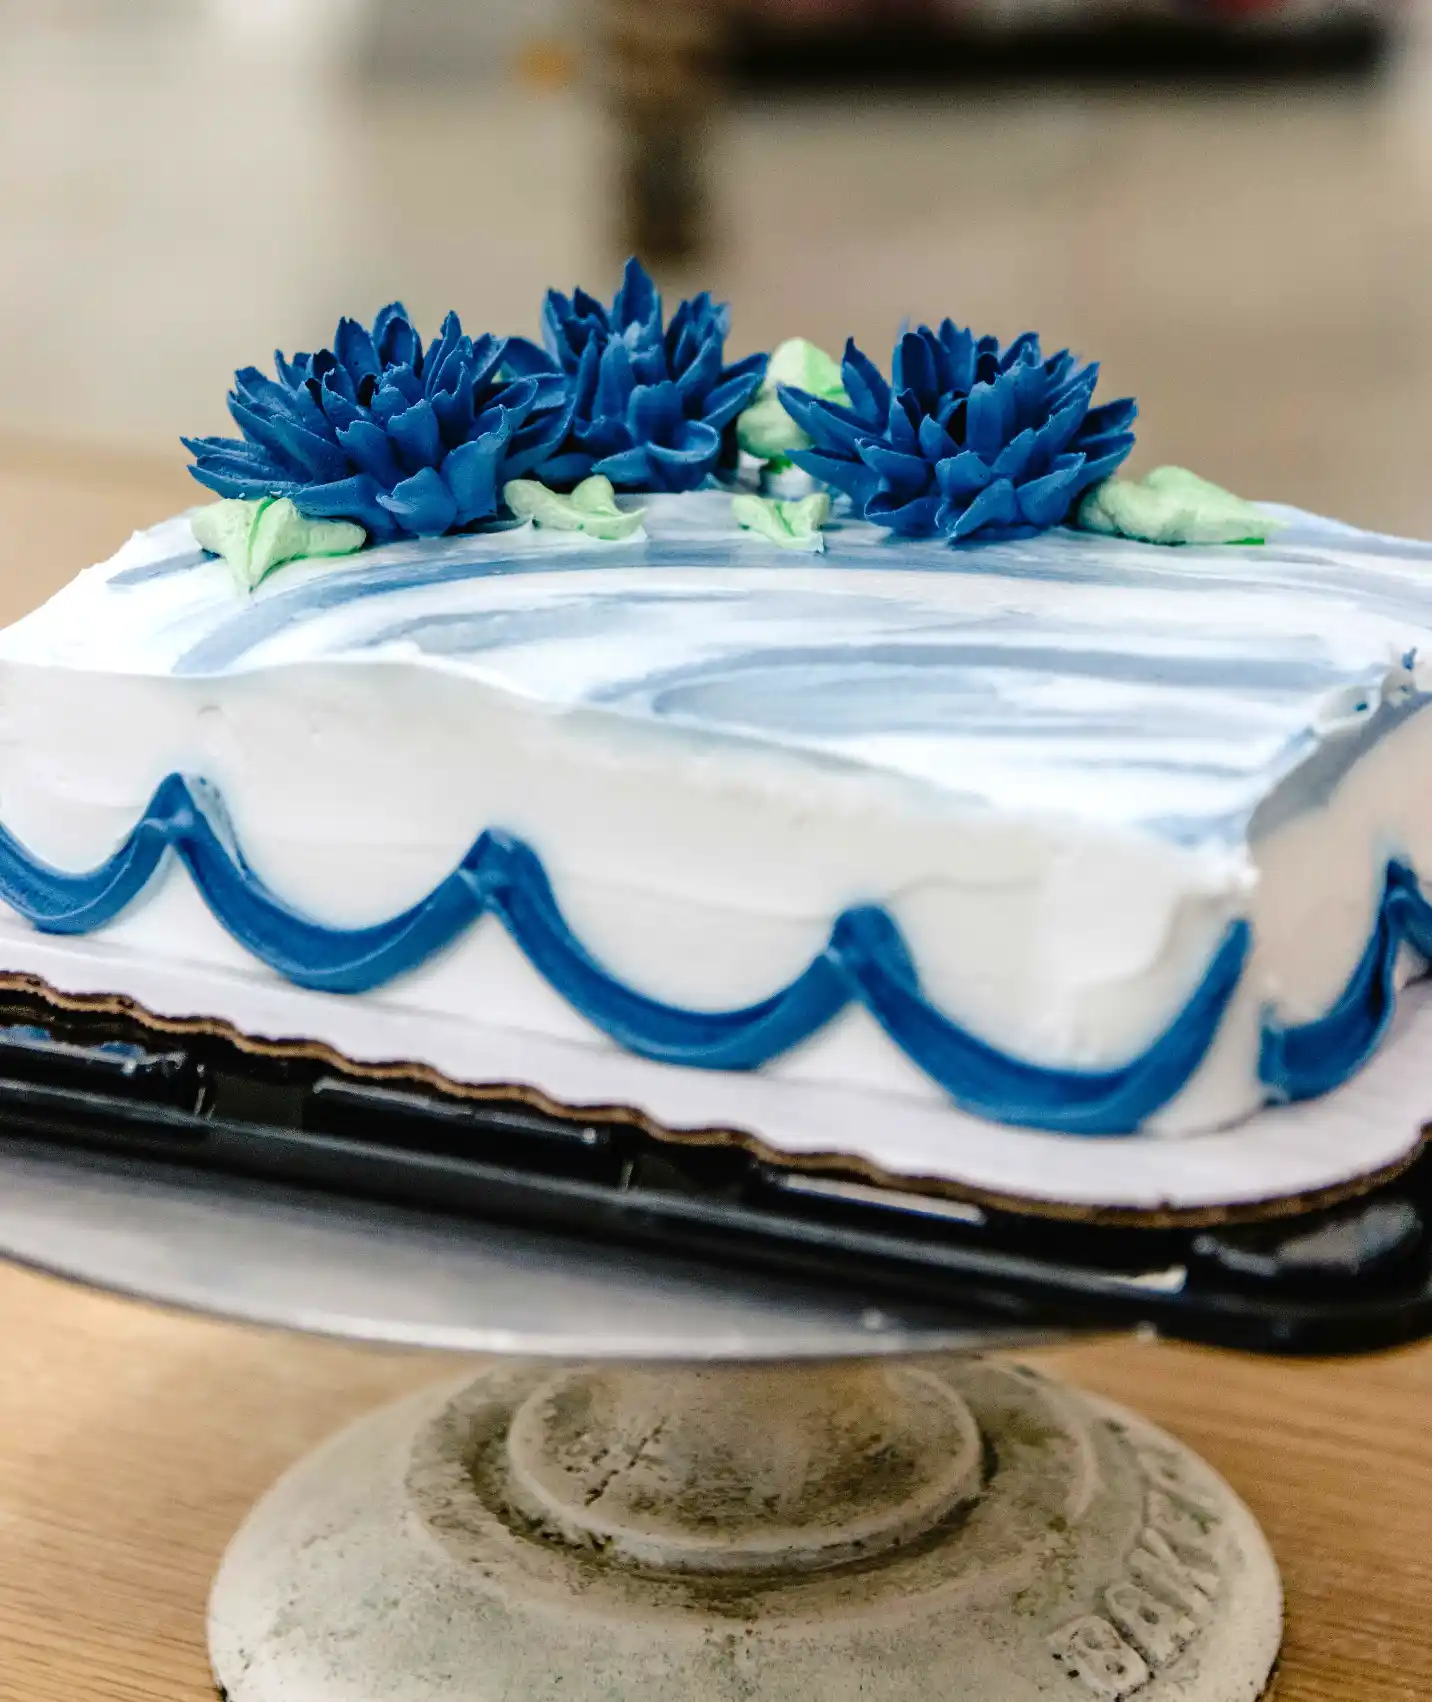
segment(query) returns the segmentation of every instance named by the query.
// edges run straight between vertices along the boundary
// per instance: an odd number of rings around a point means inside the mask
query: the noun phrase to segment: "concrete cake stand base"
[[[225,1557],[210,1603],[211,1660],[230,1702],[1114,1702],[1253,1702],[1268,1686],[1282,1628],[1277,1570],[1254,1520],[1227,1486],[1181,1445],[1134,1416],[981,1353],[1040,1340],[1036,1325],[960,1316],[831,1286],[495,1224],[469,1224],[381,1205],[48,1149],[0,1151],[0,1255],[119,1292],[256,1323],[489,1356],[475,1376],[371,1415],[298,1464],[252,1513]]]
[[[293,1469],[252,1514],[227,1553],[211,1599],[213,1670],[231,1702],[968,1702],[1253,1702],[1268,1686],[1281,1635],[1281,1593],[1274,1561],[1251,1515],[1222,1480],[1180,1444],[1132,1415],[1004,1362],[951,1358],[692,1368],[554,1367],[550,1361],[496,1360],[462,1385],[413,1398],[362,1420]]]

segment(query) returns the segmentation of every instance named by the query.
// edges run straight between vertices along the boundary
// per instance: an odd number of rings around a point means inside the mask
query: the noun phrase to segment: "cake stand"
[[[365,1417],[290,1470],[255,1509],[228,1548],[212,1593],[209,1628],[214,1673],[231,1702],[1011,1702],[1253,1702],[1268,1686],[1282,1630],[1279,1576],[1256,1522],[1226,1484],[1177,1441],[1129,1413],[984,1353],[1034,1335],[824,1289],[518,1231],[1,1143],[0,1255],[113,1290],[258,1323],[490,1355],[460,1379]]]

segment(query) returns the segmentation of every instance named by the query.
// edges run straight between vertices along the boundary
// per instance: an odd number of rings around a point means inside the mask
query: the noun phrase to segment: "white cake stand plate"
[[[0,1252],[85,1281],[225,1314],[379,1339],[526,1352],[363,1419],[292,1469],[251,1514],[224,1558],[210,1605],[214,1673],[230,1702],[961,1702],[1252,1702],[1268,1688],[1282,1629],[1276,1566],[1252,1517],[1225,1483],[1179,1443],[1130,1414],[976,1351],[1019,1335],[650,1258],[369,1207],[339,1207],[275,1190],[0,1151]]]

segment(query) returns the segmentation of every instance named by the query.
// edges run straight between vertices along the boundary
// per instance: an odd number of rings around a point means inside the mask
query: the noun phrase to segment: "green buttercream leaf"
[[[803,338],[792,338],[778,346],[770,358],[764,380],[753,403],[736,419],[737,442],[746,453],[779,467],[789,465],[789,451],[810,448],[810,439],[782,408],[777,393],[779,384],[792,385],[824,400],[849,405],[839,366],[827,353]]]
[[[827,353],[804,338],[791,338],[780,344],[770,357],[760,393],[772,394],[779,384],[793,385],[823,399],[848,401],[844,389],[840,365]]]
[[[306,518],[288,498],[268,498],[255,500],[225,499],[197,511],[190,519],[195,539],[202,548],[225,558],[242,590],[251,590],[274,568],[296,559],[343,556],[361,550],[368,541],[364,528],[352,522]]]
[[[744,493],[735,495],[732,500],[733,517],[741,527],[758,533],[783,547],[808,550],[824,550],[824,542],[819,531],[828,518],[831,505],[829,496],[822,491],[797,500],[772,499]]]
[[[517,516],[553,530],[578,531],[603,541],[619,541],[630,537],[642,528],[644,509],[622,510],[617,506],[613,484],[604,475],[592,475],[582,482],[568,495],[555,492],[537,480],[522,479],[510,481],[504,486],[503,497],[506,506]]]
[[[1281,524],[1254,505],[1183,468],[1168,466],[1152,470],[1141,482],[1112,477],[1089,491],[1079,506],[1075,523],[1082,529],[1159,544],[1262,544]]]
[[[810,447],[808,435],[791,419],[774,394],[757,400],[737,418],[737,442],[745,452],[767,463],[790,466],[789,452]]]

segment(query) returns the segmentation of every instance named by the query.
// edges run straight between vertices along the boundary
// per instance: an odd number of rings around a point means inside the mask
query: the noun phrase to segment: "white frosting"
[[[650,500],[645,539],[613,546],[519,530],[284,568],[243,599],[222,563],[199,560],[183,516],[141,536],[0,637],[0,820],[32,853],[73,871],[101,863],[130,832],[159,780],[174,770],[214,782],[255,871],[290,903],[338,926],[382,920],[426,895],[487,826],[516,832],[539,852],[575,934],[622,979],[667,1002],[715,1009],[765,997],[805,968],[845,906],[883,904],[902,929],[932,1002],[995,1047],[1037,1064],[1114,1065],[1146,1049],[1197,987],[1231,919],[1250,917],[1257,943],[1243,986],[1202,1069],[1152,1127],[1175,1132],[1230,1123],[1261,1103],[1256,1050],[1264,1005],[1298,1021],[1326,1010],[1364,949],[1388,853],[1432,870],[1432,789],[1407,782],[1432,768],[1432,734],[1412,653],[1432,647],[1432,550],[1296,516],[1267,548],[1167,549],[1062,533],[976,549],[894,543],[864,524],[833,527],[823,556],[786,553],[737,531],[723,494]],[[354,1005],[403,1017],[394,1055],[490,1080],[506,1034],[557,1043],[607,1081],[613,1046],[544,984],[496,925],[478,925],[434,962],[363,999],[295,992],[226,936],[174,864],[145,898],[100,934],[54,948],[10,912],[0,924],[0,967],[69,964],[72,984],[130,993],[167,1012],[217,1015],[340,1042]],[[860,1011],[852,1011],[761,1077],[893,1094],[938,1108],[944,1098]],[[725,1100],[717,1078],[686,1070],[688,1121]]]

